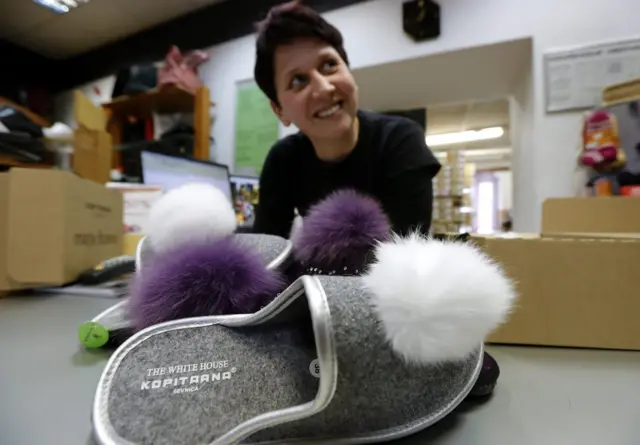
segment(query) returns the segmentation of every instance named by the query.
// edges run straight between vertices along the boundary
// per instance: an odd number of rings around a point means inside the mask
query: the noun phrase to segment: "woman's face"
[[[300,39],[291,44],[278,47],[275,54],[274,64],[276,89],[280,105],[272,104],[274,111],[285,125],[293,124],[310,138],[329,139],[342,137],[351,130],[355,121],[357,110],[357,87],[350,70],[334,48],[319,40],[313,39]]]

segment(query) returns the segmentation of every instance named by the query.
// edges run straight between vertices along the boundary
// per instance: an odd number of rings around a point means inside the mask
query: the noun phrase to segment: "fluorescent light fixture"
[[[453,133],[448,133],[429,135],[426,136],[426,141],[427,145],[432,147],[434,146],[454,144],[477,141],[494,139],[502,137],[504,134],[504,129],[501,127],[490,127],[479,130],[472,130]]]
[[[502,158],[510,156],[513,151],[509,148],[495,148],[493,149],[473,149],[463,150],[465,157],[487,157]]]
[[[63,14],[69,12],[71,9],[76,8],[84,4],[88,3],[89,0],[33,0],[35,3],[45,7],[51,11],[57,14]]]

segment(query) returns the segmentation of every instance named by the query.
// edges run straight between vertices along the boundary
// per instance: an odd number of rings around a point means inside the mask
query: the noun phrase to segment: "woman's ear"
[[[270,104],[273,111],[285,127],[291,126],[291,122],[287,119],[284,118],[281,107],[277,104],[271,100]]]

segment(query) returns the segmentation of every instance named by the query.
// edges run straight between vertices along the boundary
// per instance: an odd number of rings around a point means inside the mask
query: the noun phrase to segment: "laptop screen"
[[[233,202],[228,166],[217,163],[155,153],[146,151],[141,151],[142,176],[144,184],[161,186],[165,192],[183,185],[194,182],[207,183],[221,190],[229,200],[229,202]]]

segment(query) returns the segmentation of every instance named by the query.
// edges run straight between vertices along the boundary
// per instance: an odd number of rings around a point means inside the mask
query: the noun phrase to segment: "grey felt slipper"
[[[241,244],[261,258],[267,269],[276,270],[285,270],[292,261],[292,243],[288,240],[277,236],[250,234],[233,235]],[[126,298],[94,317],[91,321],[100,324],[110,331],[131,328],[131,323],[128,317],[128,299]],[[139,241],[136,251],[136,274],[143,273],[144,265],[149,264],[155,253],[147,236]]]
[[[162,323],[143,330],[125,342],[111,357],[97,386],[92,415],[94,437],[99,444],[119,445],[210,444],[354,444],[384,442],[410,435],[434,424],[452,411],[468,395],[481,369],[484,336],[505,318],[514,296],[511,285],[498,268],[472,246],[457,246],[415,238],[379,245],[376,262],[364,277],[302,276],[264,308],[253,314],[201,317]]]
[[[292,242],[279,236],[258,234],[237,234],[233,235],[246,249],[256,253],[263,261],[268,269],[284,269],[291,260]],[[139,241],[136,251],[136,271],[142,271],[145,264],[149,263],[154,255],[153,248],[147,236]]]

